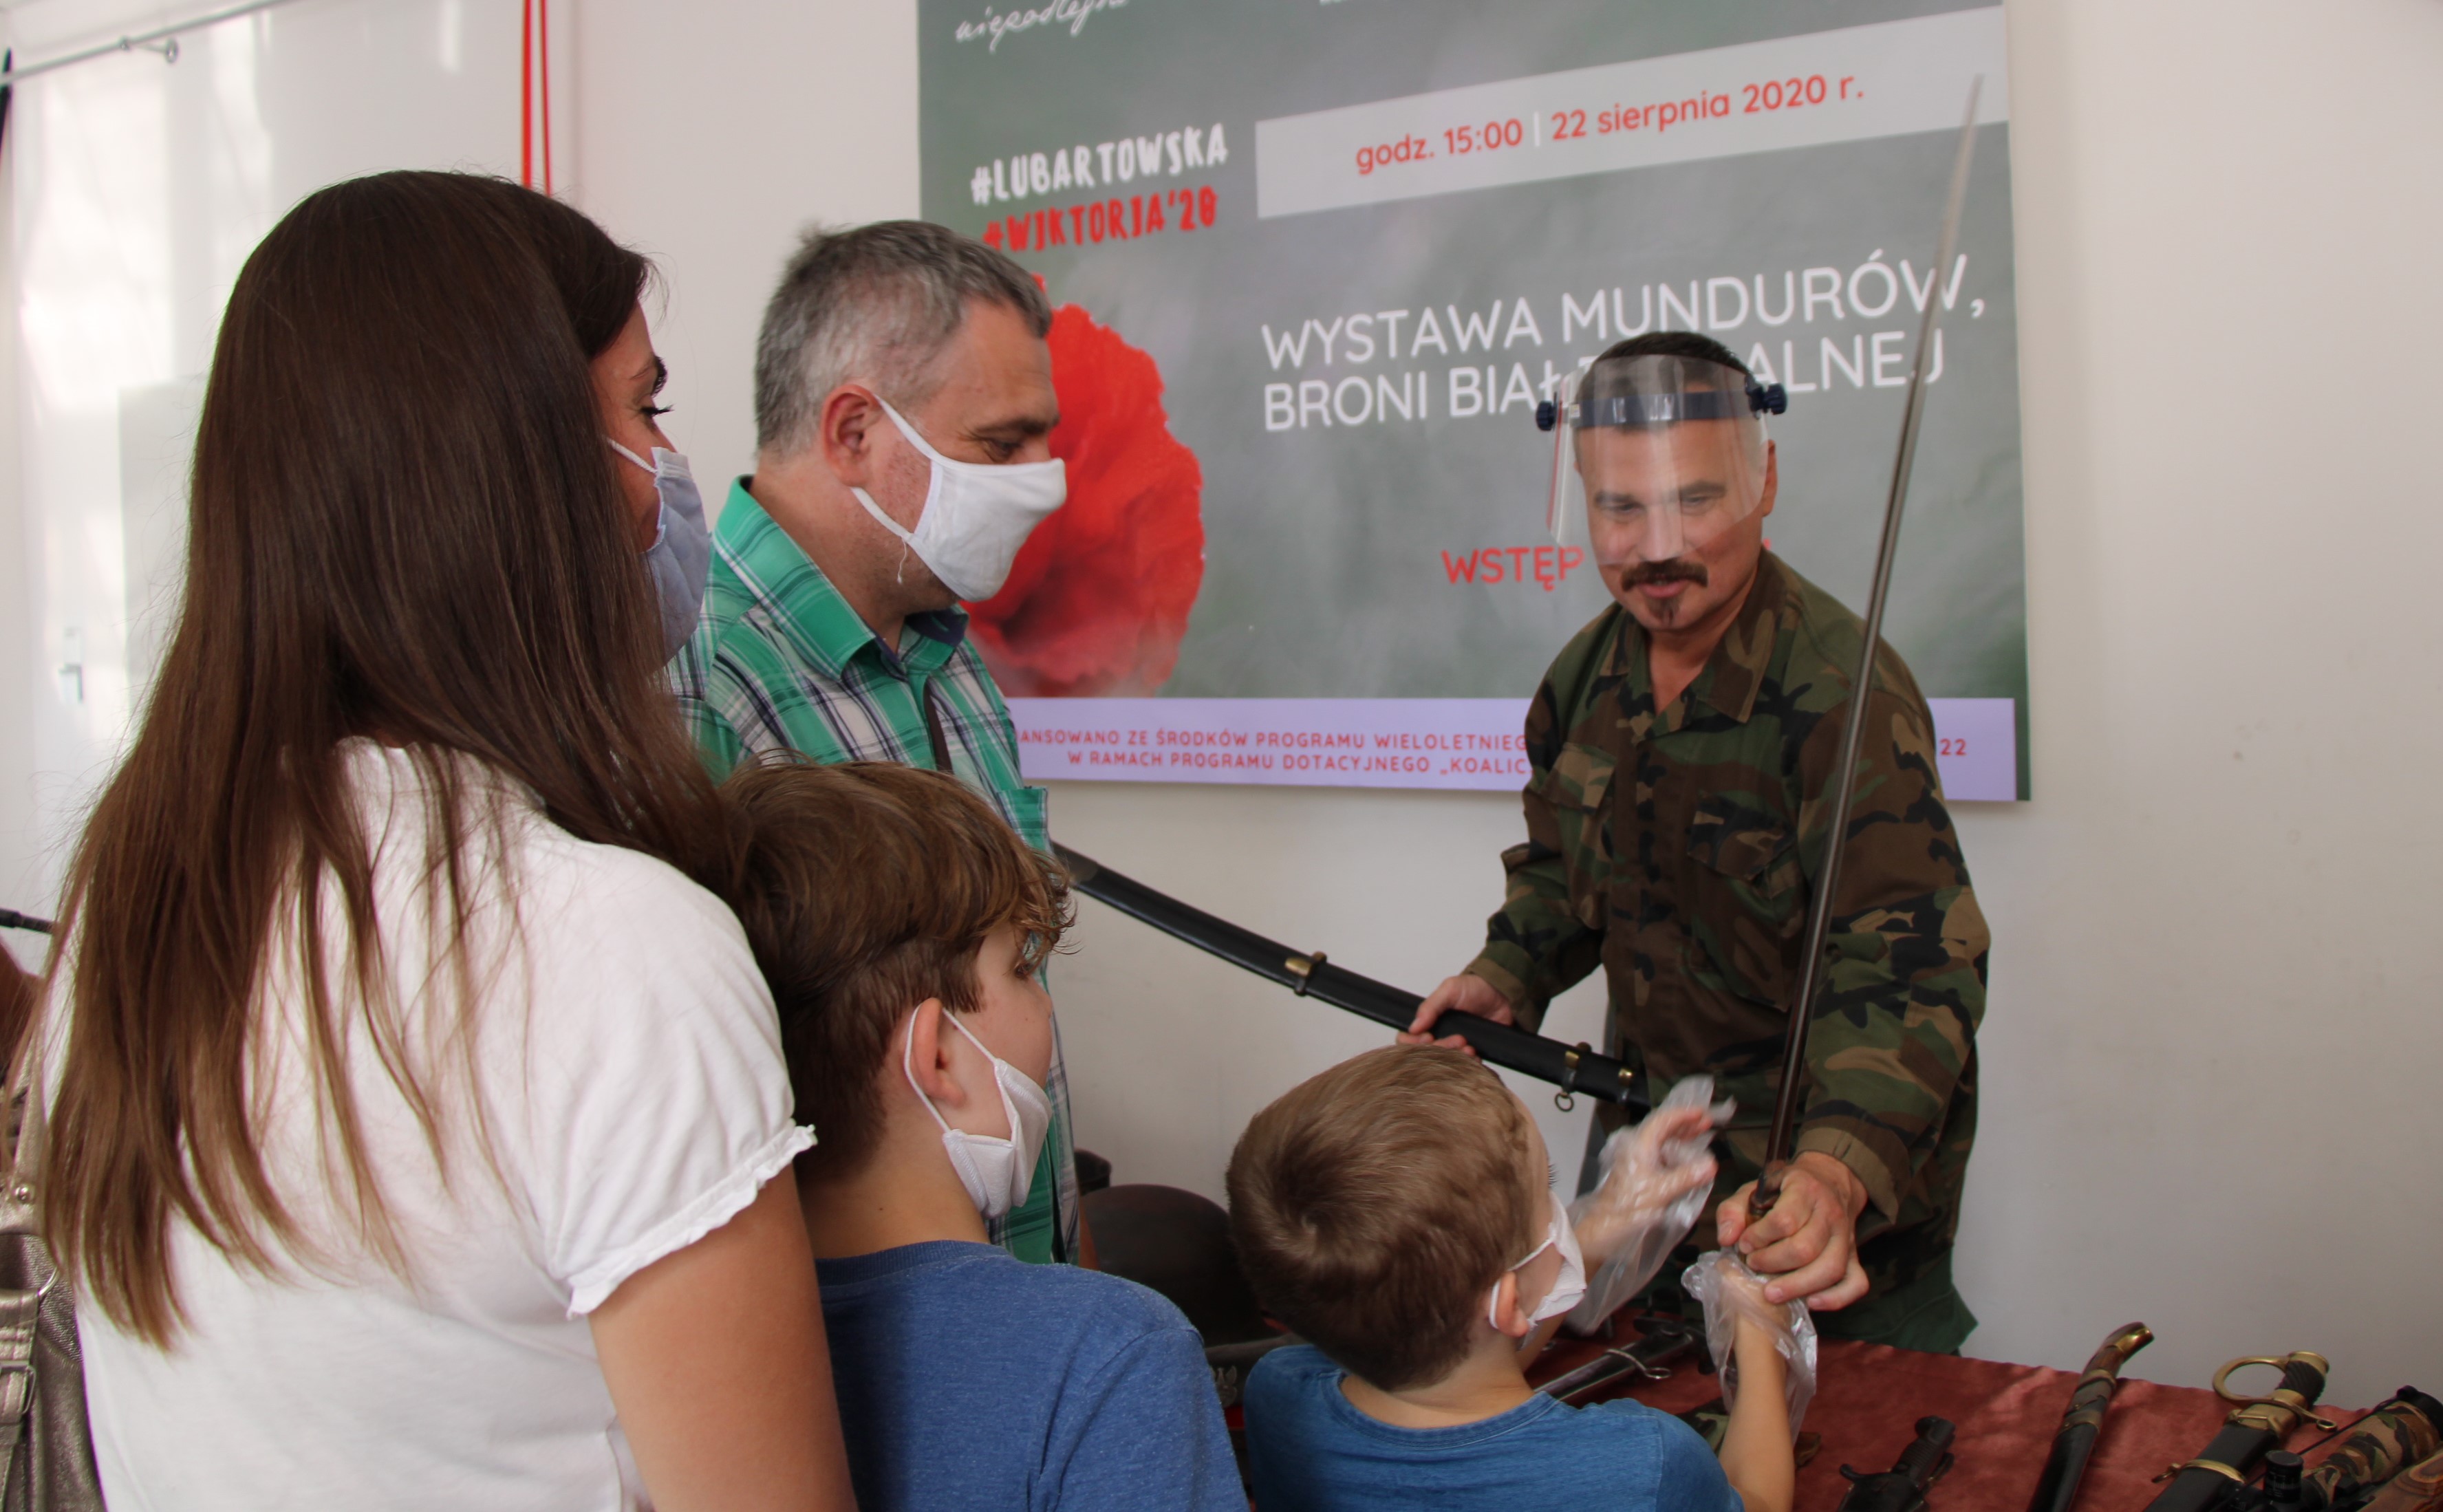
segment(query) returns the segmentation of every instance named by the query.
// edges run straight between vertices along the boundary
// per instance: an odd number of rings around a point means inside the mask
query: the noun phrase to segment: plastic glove
[[[1589,1274],[1586,1296],[1566,1318],[1569,1328],[1589,1334],[1652,1280],[1673,1248],[1684,1240],[1701,1212],[1717,1174],[1717,1161],[1708,1149],[1713,1130],[1728,1120],[1736,1106],[1728,1100],[1711,1106],[1712,1078],[1697,1075],[1679,1081],[1642,1123],[1614,1132],[1602,1150],[1603,1179],[1595,1189],[1573,1202],[1569,1214]]]
[[[1683,1273],[1683,1289],[1703,1305],[1709,1349],[1717,1370],[1726,1405],[1736,1402],[1737,1375],[1733,1351],[1737,1323],[1743,1318],[1758,1325],[1773,1340],[1785,1364],[1790,1424],[1794,1439],[1815,1386],[1817,1337],[1809,1310],[1798,1300],[1774,1304],[1764,1300],[1763,1290],[1768,1279],[1752,1269],[1735,1250],[1715,1250],[1701,1256]]]

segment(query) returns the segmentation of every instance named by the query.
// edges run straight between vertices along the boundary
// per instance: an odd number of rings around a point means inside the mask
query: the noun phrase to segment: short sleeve
[[[736,919],[719,901],[666,865],[636,854],[571,843],[580,853],[558,878],[527,889],[522,909],[531,968],[520,1089],[490,1088],[493,1108],[523,1105],[522,1160],[541,1260],[574,1318],[592,1312],[632,1274],[722,1226],[814,1139],[796,1124],[773,1004]]]
[[[1744,1512],[1741,1499],[1730,1484],[1718,1459],[1694,1429],[1672,1415],[1657,1413],[1660,1418],[1657,1448],[1655,1506],[1674,1512]]]
[[[1057,1410],[1041,1503],[1070,1512],[1130,1512],[1148,1507],[1190,1509],[1194,1512],[1243,1512],[1247,1504],[1199,1337],[1182,1319],[1142,1335],[1126,1345],[1094,1376],[1067,1382]]]

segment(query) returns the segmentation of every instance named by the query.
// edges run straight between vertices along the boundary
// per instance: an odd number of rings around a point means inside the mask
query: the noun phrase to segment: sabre
[[[2075,1501],[2103,1422],[2119,1384],[2120,1374],[2129,1358],[2154,1339],[2153,1332],[2143,1322],[2134,1322],[2115,1332],[2095,1352],[2072,1392],[2069,1405],[2029,1507],[2029,1512],[2068,1512]]]
[[[2408,1470],[2443,1451],[2443,1402],[2406,1385],[2351,1426],[2347,1437],[2312,1470],[2304,1470],[2298,1456],[2276,1450],[2266,1453],[2264,1484],[2232,1494],[2229,1512],[2324,1512],[2333,1508],[2369,1508],[2376,1494]],[[2426,1504],[2422,1500],[2412,1500],[2411,1506]]]
[[[2221,1368],[2212,1382],[2217,1395],[2239,1404],[2198,1457],[2168,1468],[2157,1480],[2170,1483],[2148,1505],[2146,1512],[2208,1512],[2226,1503],[2249,1479],[2269,1451],[2279,1449],[2290,1432],[2305,1421],[2329,1431],[2335,1426],[2315,1414],[2314,1407],[2325,1386],[2330,1367],[2324,1357],[2305,1350],[2280,1357],[2254,1357],[2232,1361]],[[2280,1369],[2281,1383],[2266,1397],[2239,1397],[2228,1389],[2228,1379],[2234,1371],[2253,1364]]]
[[[1633,1375],[1647,1379],[1666,1379],[1670,1372],[1661,1368],[1683,1354],[1694,1353],[1699,1336],[1686,1322],[1676,1318],[1659,1318],[1641,1321],[1641,1337],[1628,1344],[1607,1349],[1592,1360],[1545,1383],[1538,1392],[1569,1404],[1626,1376]]]
[[[1398,1030],[1408,1027],[1422,1000],[1416,995],[1331,964],[1323,951],[1301,952],[1205,913],[1110,869],[1056,842],[1053,849],[1070,872],[1075,890],[1177,938],[1291,989]],[[1644,1075],[1617,1059],[1602,1056],[1583,1042],[1575,1045],[1456,1010],[1443,1018],[1439,1032],[1459,1035],[1486,1061],[1556,1085],[1555,1103],[1568,1112],[1579,1093],[1626,1108],[1635,1121],[1651,1110],[1650,1089]]]
[[[1925,395],[1924,377],[1940,304],[1938,289],[1930,285],[1910,373],[1898,450],[1864,619],[1860,663],[1849,698],[1833,774],[1825,858],[1810,900],[1801,956],[1798,988],[1786,1037],[1781,1078],[1767,1151],[1767,1163],[1750,1198],[1751,1219],[1762,1218],[1776,1202],[1792,1155],[1796,1123],[1804,1089],[1808,1041],[1822,979],[1832,901],[1835,897],[1866,710],[1898,540],[1916,452]],[[1975,143],[1981,74],[1972,83],[1955,161],[1934,274],[1938,286],[1955,253]]]

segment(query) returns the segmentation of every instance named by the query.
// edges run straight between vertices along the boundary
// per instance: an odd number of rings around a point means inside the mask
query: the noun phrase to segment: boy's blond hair
[[[1458,1367],[1486,1290],[1532,1246],[1545,1224],[1544,1171],[1532,1170],[1529,1114],[1488,1068],[1461,1052],[1431,1046],[1391,1046],[1357,1057],[1306,1081],[1257,1115],[1239,1142],[1226,1173],[1232,1231],[1244,1271],[1266,1311],[1371,1385],[1388,1392],[1431,1383]]]

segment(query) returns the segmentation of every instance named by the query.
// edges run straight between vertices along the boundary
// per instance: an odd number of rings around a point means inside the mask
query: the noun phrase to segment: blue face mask
[[[660,507],[655,543],[643,555],[659,603],[666,660],[674,655],[694,632],[706,590],[710,550],[703,502],[685,455],[660,447],[653,448],[652,464],[614,440],[609,443],[620,456],[653,475]]]

